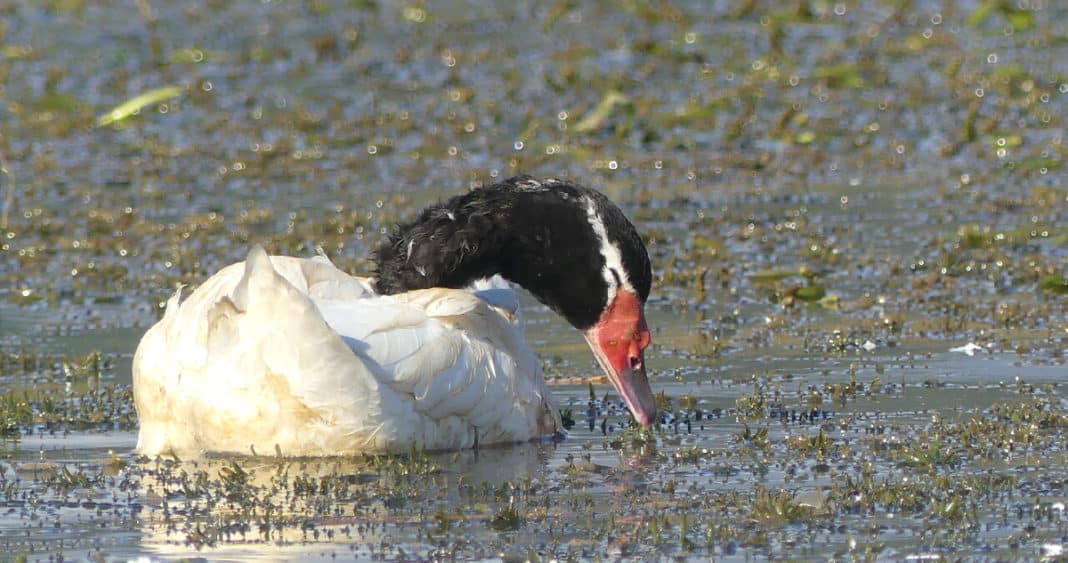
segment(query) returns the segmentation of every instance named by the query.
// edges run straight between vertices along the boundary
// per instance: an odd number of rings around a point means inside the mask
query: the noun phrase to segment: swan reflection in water
[[[194,461],[154,460],[141,463],[141,547],[155,555],[166,557],[188,556],[192,553],[210,558],[257,557],[265,545],[270,545],[269,557],[314,555],[330,549],[343,556],[370,556],[383,546],[400,545],[425,553],[436,545],[432,535],[451,526],[468,526],[474,534],[496,534],[488,524],[503,507],[509,506],[512,487],[551,479],[555,444],[546,441],[504,447],[426,454],[417,451],[409,455],[310,458],[241,457],[208,457]]]

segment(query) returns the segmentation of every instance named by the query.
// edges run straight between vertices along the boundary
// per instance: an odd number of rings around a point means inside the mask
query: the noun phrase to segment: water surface
[[[493,3],[280,2],[104,3],[58,0],[0,7],[0,160],[7,221],[0,239],[0,551],[33,560],[50,558],[204,557],[213,560],[362,558],[654,559],[849,558],[1043,559],[1063,557],[1065,536],[1066,401],[1068,190],[1063,183],[1068,86],[1068,12],[1055,3],[943,2],[559,2],[536,6]],[[599,188],[621,205],[646,237],[657,278],[647,310],[655,341],[646,358],[665,413],[655,431],[639,433],[608,386],[582,383],[597,367],[577,333],[530,298],[524,301],[528,335],[541,357],[558,404],[575,422],[566,440],[458,453],[358,459],[213,458],[199,461],[139,458],[129,390],[132,350],[178,283],[195,284],[260,242],[274,252],[310,256],[318,246],[347,271],[368,272],[368,253],[394,223],[433,201],[517,173],[565,177]],[[106,126],[98,119],[134,97],[173,85],[178,91]]]

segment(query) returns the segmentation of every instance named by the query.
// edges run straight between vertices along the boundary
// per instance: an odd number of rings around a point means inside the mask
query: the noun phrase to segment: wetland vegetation
[[[1068,187],[1064,182],[1068,109],[1068,9],[1056,3],[989,0],[735,1],[386,2],[373,0],[134,2],[48,0],[0,5],[0,510],[0,552],[23,559],[161,557],[254,558],[502,558],[513,560],[656,558],[930,559],[1053,560],[1065,557],[1068,450]],[[368,272],[368,252],[392,225],[434,200],[515,173],[569,177],[602,190],[623,207],[646,238],[656,275],[648,313],[654,341],[646,357],[663,415],[657,427],[641,432],[606,385],[586,383],[595,363],[572,329],[528,299],[527,330],[572,430],[564,441],[443,454],[333,459],[278,459],[270,451],[239,458],[148,459],[131,454],[138,428],[129,390],[131,356],[138,339],[178,284],[195,284],[259,243],[278,253],[310,255],[320,248],[344,270]]]

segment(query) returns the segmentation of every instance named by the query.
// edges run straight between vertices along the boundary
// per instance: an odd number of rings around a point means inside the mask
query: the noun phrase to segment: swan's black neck
[[[424,210],[416,220],[400,226],[377,251],[377,290],[385,295],[433,287],[461,288],[478,279],[499,274],[523,287],[579,329],[587,329],[597,322],[617,284],[629,283],[643,304],[648,297],[652,276],[647,252],[635,228],[612,202],[595,190],[556,180],[536,180],[527,176],[519,176],[454,197]],[[606,242],[618,251],[616,260],[606,260],[604,252]],[[606,263],[613,270],[621,264],[623,272],[606,271]]]

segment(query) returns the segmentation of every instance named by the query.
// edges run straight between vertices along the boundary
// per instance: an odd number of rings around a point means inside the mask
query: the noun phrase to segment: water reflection
[[[373,554],[376,547],[400,542],[408,549],[431,550],[433,531],[447,527],[452,518],[468,523],[492,519],[492,507],[464,511],[473,496],[483,502],[492,498],[505,503],[517,484],[546,479],[554,446],[550,442],[451,453],[389,457],[276,459],[268,458],[211,458],[195,462],[149,462],[141,466],[144,473],[139,487],[146,510],[141,519],[141,545],[160,555],[183,555],[192,547],[212,556],[251,555],[244,550],[250,545],[270,544],[298,554],[333,550],[365,556]]]

